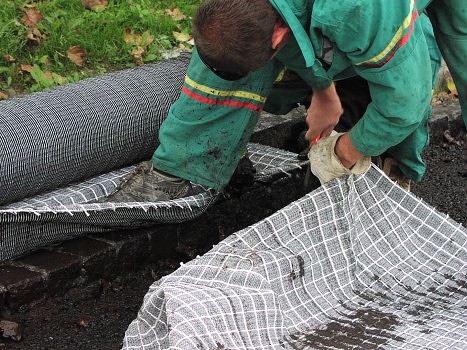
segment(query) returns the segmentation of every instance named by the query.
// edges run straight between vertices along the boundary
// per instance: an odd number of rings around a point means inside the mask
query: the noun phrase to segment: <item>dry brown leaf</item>
[[[129,28],[128,27],[125,31],[124,37],[124,41],[129,44],[135,44],[139,46],[147,47],[148,46],[154,41],[154,37],[151,35],[149,31],[147,31],[142,34],[138,32],[137,33],[133,33],[133,31]]]
[[[189,34],[173,31],[173,35],[176,40],[180,42],[187,42],[192,38]]]
[[[15,62],[15,58],[11,55],[7,54],[4,55],[6,61],[9,63]]]
[[[142,41],[142,34],[138,32],[134,33],[130,28],[127,28],[125,31],[124,38],[125,42],[130,44],[134,44],[141,45]]]
[[[144,42],[141,43],[146,47],[147,47],[154,41],[154,37],[151,35],[149,31],[145,31],[142,37],[143,40],[144,38]]]
[[[30,27],[34,27],[43,19],[43,15],[37,9],[33,8],[27,8],[29,9],[24,9],[24,14],[22,20],[25,25]]]
[[[135,57],[136,60],[138,64],[142,65],[144,63],[142,58],[144,53],[145,52],[143,47],[139,46],[138,47],[132,50],[131,53],[132,56]]]
[[[45,34],[41,33],[39,29],[37,28],[33,28],[32,30],[33,34],[43,39],[48,39],[48,36]]]
[[[21,63],[18,67],[19,70],[22,71],[30,73],[34,68],[32,65],[22,64]]]
[[[127,43],[131,44],[135,42],[134,36],[132,30],[130,28],[126,28],[125,30],[124,37],[124,41]]]
[[[0,99],[5,100],[9,98],[9,96],[5,93],[1,91],[0,92]]]
[[[77,323],[78,326],[81,327],[85,328],[89,326],[89,320],[85,319],[80,319]]]
[[[26,34],[26,39],[31,43],[36,43],[34,44],[40,43],[40,40],[43,39],[48,39],[47,35],[41,33],[39,29],[35,28],[31,28],[33,29],[27,31]]]
[[[0,320],[0,326],[1,334],[2,332],[4,338],[10,338],[16,341],[20,341],[22,337],[22,331],[21,327],[18,323],[11,321],[4,320]]]
[[[106,9],[108,5],[108,0],[82,0],[81,2],[83,6],[87,9],[89,9],[96,12],[100,12]]]
[[[33,43],[36,44],[40,43],[40,39],[33,34],[32,31],[27,31],[26,34],[26,38],[29,43]]]
[[[83,66],[84,62],[84,56],[86,55],[86,51],[82,49],[78,46],[71,46],[67,51],[67,57],[78,66]]]
[[[187,18],[186,17],[178,8],[176,8],[173,10],[167,9],[165,10],[166,14],[170,16],[171,17],[176,21],[179,21]]]

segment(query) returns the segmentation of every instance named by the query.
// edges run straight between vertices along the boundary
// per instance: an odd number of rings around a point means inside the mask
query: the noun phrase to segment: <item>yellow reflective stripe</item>
[[[398,43],[402,37],[404,32],[410,25],[412,20],[413,12],[415,1],[411,0],[409,13],[386,48],[381,52],[377,55],[367,60],[357,63],[358,65],[377,62],[384,58],[394,47]]]
[[[234,97],[244,98],[256,101],[263,103],[266,101],[266,97],[253,93],[245,91],[233,90],[235,91],[227,91],[214,89],[204,85],[197,83],[187,76],[186,75],[185,81],[187,84],[196,89],[206,93],[218,96],[227,97],[231,97],[236,96]]]
[[[285,66],[280,72],[275,81],[273,82],[276,83],[282,81],[282,80],[284,77],[287,70],[287,69]]]

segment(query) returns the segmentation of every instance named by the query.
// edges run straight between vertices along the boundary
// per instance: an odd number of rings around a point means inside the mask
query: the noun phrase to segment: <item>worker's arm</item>
[[[362,0],[352,6],[345,14],[346,18],[339,18],[340,23],[338,27],[324,26],[323,31],[350,60],[358,74],[368,81],[372,100],[362,118],[350,131],[350,137],[343,140],[342,145],[346,142],[347,148],[352,146],[362,154],[369,155],[378,155],[402,141],[417,128],[422,119],[431,99],[431,75],[430,58],[421,25],[417,19],[418,13],[413,0],[396,3],[380,0]],[[347,155],[351,163],[352,155]],[[352,152],[355,157],[358,153]],[[328,15],[325,21],[329,21]]]
[[[315,60],[314,64],[307,68],[302,53],[295,38],[291,37],[285,47],[277,54],[276,58],[280,61],[290,70],[298,74],[310,87],[313,91],[311,98],[311,106],[308,108],[306,121],[309,127],[309,129],[305,137],[308,140],[314,140],[318,135],[327,136],[331,133],[343,112],[341,103],[336,91],[334,84],[319,60]]]
[[[349,170],[360,164],[371,156],[380,154],[403,141],[417,128],[428,110],[431,96],[431,70],[429,53],[421,26],[417,19],[418,13],[413,0],[396,3],[381,0],[361,0],[357,2],[348,1],[341,12],[334,11],[332,6],[324,7],[315,13],[314,21],[322,24],[322,33],[335,43],[336,48],[345,54],[357,73],[368,82],[372,101],[362,117],[349,133],[333,138],[333,152],[323,152],[323,148],[330,142],[322,142],[311,148],[310,155],[311,165],[320,178],[327,180],[347,174]],[[329,159],[325,160],[320,154],[326,154]]]
[[[309,141],[314,140],[318,137],[325,137],[329,136],[338,122],[341,115],[342,115],[343,111],[339,96],[338,97],[334,83],[333,83],[327,88],[322,90],[314,89],[311,98],[311,104],[307,111],[306,121],[309,128],[304,138]]]

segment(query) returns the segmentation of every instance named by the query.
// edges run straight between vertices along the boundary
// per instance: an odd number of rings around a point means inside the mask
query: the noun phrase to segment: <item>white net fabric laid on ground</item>
[[[206,254],[193,260],[151,286],[136,319],[128,326],[123,343],[123,349],[401,349],[467,349],[467,243],[467,229],[394,184],[374,166],[366,174],[335,180],[317,189],[267,218],[228,237]]]
[[[54,243],[82,235],[86,233],[101,232],[123,228],[142,228],[159,223],[180,222],[192,219],[200,215],[217,200],[218,192],[193,184],[195,195],[174,200],[153,202],[138,202],[110,203],[103,200],[117,189],[125,179],[138,165],[133,165],[92,178],[88,180],[0,207],[0,262],[23,254],[29,251]],[[256,170],[255,180],[264,180],[275,174],[288,172],[301,167],[307,163],[298,161],[297,154],[262,145],[250,143],[248,147],[249,156]]]

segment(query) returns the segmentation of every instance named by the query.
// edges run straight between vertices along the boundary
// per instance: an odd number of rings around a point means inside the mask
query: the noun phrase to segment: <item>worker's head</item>
[[[267,0],[205,0],[198,9],[193,19],[193,31],[195,43],[199,54],[204,63],[219,76],[228,80],[236,80],[265,65],[286,42],[290,30],[279,15]]]

